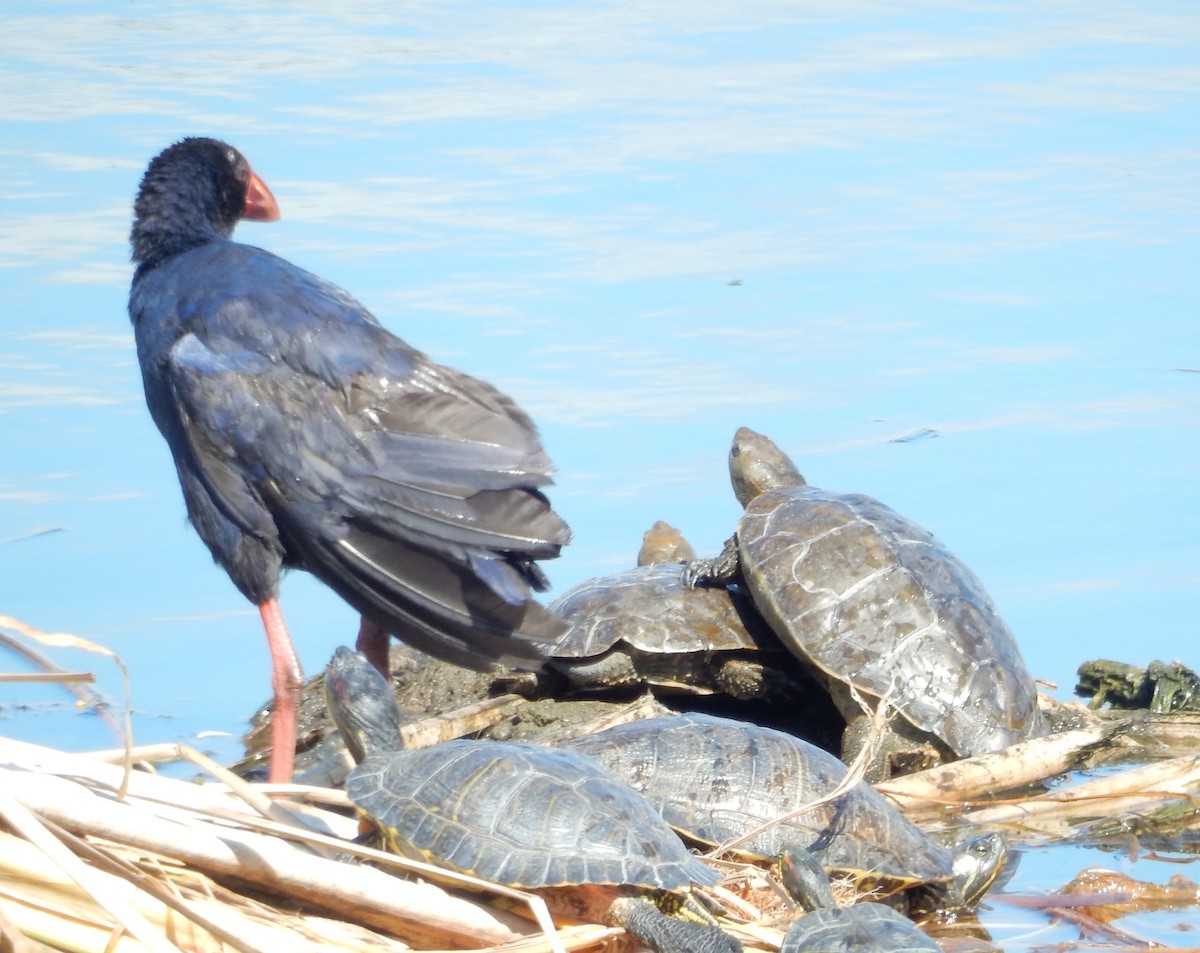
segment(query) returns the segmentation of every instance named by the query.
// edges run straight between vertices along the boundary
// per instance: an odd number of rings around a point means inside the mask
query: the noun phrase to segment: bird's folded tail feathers
[[[368,515],[380,536],[410,539],[424,537],[448,547],[506,553],[518,553],[530,559],[553,558],[570,539],[570,531],[539,491],[531,489],[484,490],[467,494],[462,489],[409,484],[366,478],[343,485],[342,504],[351,512]]]
[[[290,533],[282,526],[290,551],[299,556],[304,566],[341,595],[354,608],[399,639],[438,658],[478,670],[491,669],[496,663],[522,668],[538,668],[547,650],[565,631],[565,623],[530,597],[529,582],[545,583],[540,571],[527,561],[508,562],[502,555],[475,554],[460,561],[420,546],[353,530],[336,540],[309,532]]]

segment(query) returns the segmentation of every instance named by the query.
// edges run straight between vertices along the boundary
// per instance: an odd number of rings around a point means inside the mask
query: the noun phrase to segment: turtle
[[[325,680],[329,709],[357,766],[346,779],[346,794],[393,852],[521,889],[539,890],[554,907],[577,916],[611,916],[621,922],[629,906],[612,904],[623,896],[652,896],[667,909],[681,907],[694,885],[714,885],[720,875],[693,854],[641,796],[616,780],[595,761],[577,752],[534,745],[458,739],[425,749],[404,750],[399,737],[401,715],[385,679],[362,654],[341,646],[332,658]],[[657,918],[640,907],[629,927],[633,932],[649,917],[663,953],[682,953],[695,943],[696,930],[684,930],[672,945],[676,921],[654,907]],[[712,923],[696,923],[717,952],[738,950],[741,946]]]
[[[779,859],[780,879],[787,891],[806,913],[793,921],[783,939],[780,953],[942,953],[942,948],[910,920],[894,908],[881,903],[867,901],[840,908],[836,907],[827,873],[808,851],[795,845],[783,849]]]
[[[780,953],[944,953],[943,948],[910,920],[892,908],[880,903],[866,902],[843,908],[828,907],[813,911],[795,920],[784,936]]]
[[[1089,698],[1088,708],[1097,710],[1107,702],[1113,709],[1144,709],[1161,714],[1179,711],[1200,711],[1200,678],[1195,671],[1177,661],[1168,664],[1155,659],[1145,668],[1126,663],[1103,659],[1084,661],[1077,670],[1078,680],[1074,694]]]
[[[679,529],[664,521],[658,520],[643,535],[643,541],[637,556],[637,566],[643,566],[664,563],[688,563],[696,558],[696,552]]]
[[[893,728],[932,750],[932,763],[999,750],[1043,732],[1035,687],[1012,635],[977,577],[935,537],[875,499],[861,494],[840,494],[809,486],[793,463],[770,439],[744,426],[736,432],[729,455],[730,481],[745,512],[719,557],[689,563],[683,572],[688,585],[736,585],[744,590],[778,637],[822,679],[848,724],[842,754],[851,761],[865,738],[866,708],[881,698],[898,715]],[[891,773],[890,764],[875,762],[867,776],[877,781]]]
[[[567,624],[567,631],[547,650],[548,665],[565,676],[575,689],[653,686],[693,694],[723,693],[742,700],[757,698],[774,690],[770,659],[788,659],[788,653],[745,596],[728,589],[693,589],[684,584],[680,564],[661,563],[638,567],[585,581],[556,598],[549,608]]]
[[[568,690],[590,693],[649,689],[676,699],[672,706],[701,707],[753,706],[758,718],[805,732],[821,744],[836,745],[844,722],[822,687],[781,643],[745,596],[728,588],[692,588],[685,584],[679,564],[648,565],[585,581],[564,593],[549,606],[567,625],[567,630],[549,649],[545,668],[566,679]]]
[[[985,834],[974,838],[957,854],[930,838],[869,785],[861,782],[829,799],[846,777],[846,766],[831,754],[788,733],[746,722],[698,712],[635,721],[563,743],[563,747],[588,755],[645,797],[665,821],[688,839],[710,848],[750,835],[733,848],[741,859],[769,863],[787,847],[804,847],[829,871],[875,897],[894,897],[915,915],[972,910],[994,882],[1008,854],[1002,834]],[[817,805],[793,817],[794,811],[815,801]]]

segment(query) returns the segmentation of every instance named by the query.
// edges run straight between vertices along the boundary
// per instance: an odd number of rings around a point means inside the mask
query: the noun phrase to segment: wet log
[[[1111,725],[1057,733],[1017,744],[999,752],[961,760],[877,784],[877,789],[890,798],[910,817],[926,820],[933,820],[964,811],[984,800],[993,800],[1011,792],[1027,789],[1044,781],[1078,768],[1090,760],[1096,749],[1109,749],[1118,726]]]
[[[1059,838],[1077,836],[1081,823],[1091,820],[1106,820],[1122,814],[1140,815],[1154,812],[1169,804],[1192,801],[1200,792],[1200,756],[1191,755],[1129,768],[1110,776],[1083,782],[1045,794],[1012,803],[966,812],[960,818],[972,824],[1003,828],[1021,839]]]

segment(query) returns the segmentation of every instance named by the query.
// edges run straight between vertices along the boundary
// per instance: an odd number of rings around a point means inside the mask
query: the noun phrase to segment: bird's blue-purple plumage
[[[151,165],[139,196],[133,241],[137,268],[129,303],[150,412],[173,453],[191,522],[242,593],[258,605],[276,596],[281,567],[306,568],[383,629],[441,657],[478,666],[492,660],[532,663],[561,627],[531,596],[546,585],[535,560],[556,556],[570,534],[539,491],[550,481],[551,468],[530,418],[507,397],[484,382],[436,364],[381,327],[366,309],[342,290],[264,250],[234,242],[228,237],[239,215],[222,211],[210,177],[220,178],[221,152]]]

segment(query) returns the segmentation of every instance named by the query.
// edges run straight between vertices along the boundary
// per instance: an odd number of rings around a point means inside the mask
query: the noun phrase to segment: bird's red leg
[[[303,682],[302,670],[276,600],[270,599],[259,606],[260,615],[266,632],[272,664],[272,684],[274,695],[274,704],[271,717],[271,753],[267,779],[272,783],[289,783],[292,777],[297,731],[297,712],[299,695]]]
[[[356,644],[357,650],[386,678],[390,678],[390,660],[389,656],[390,642],[390,636],[366,616],[362,616]]]

